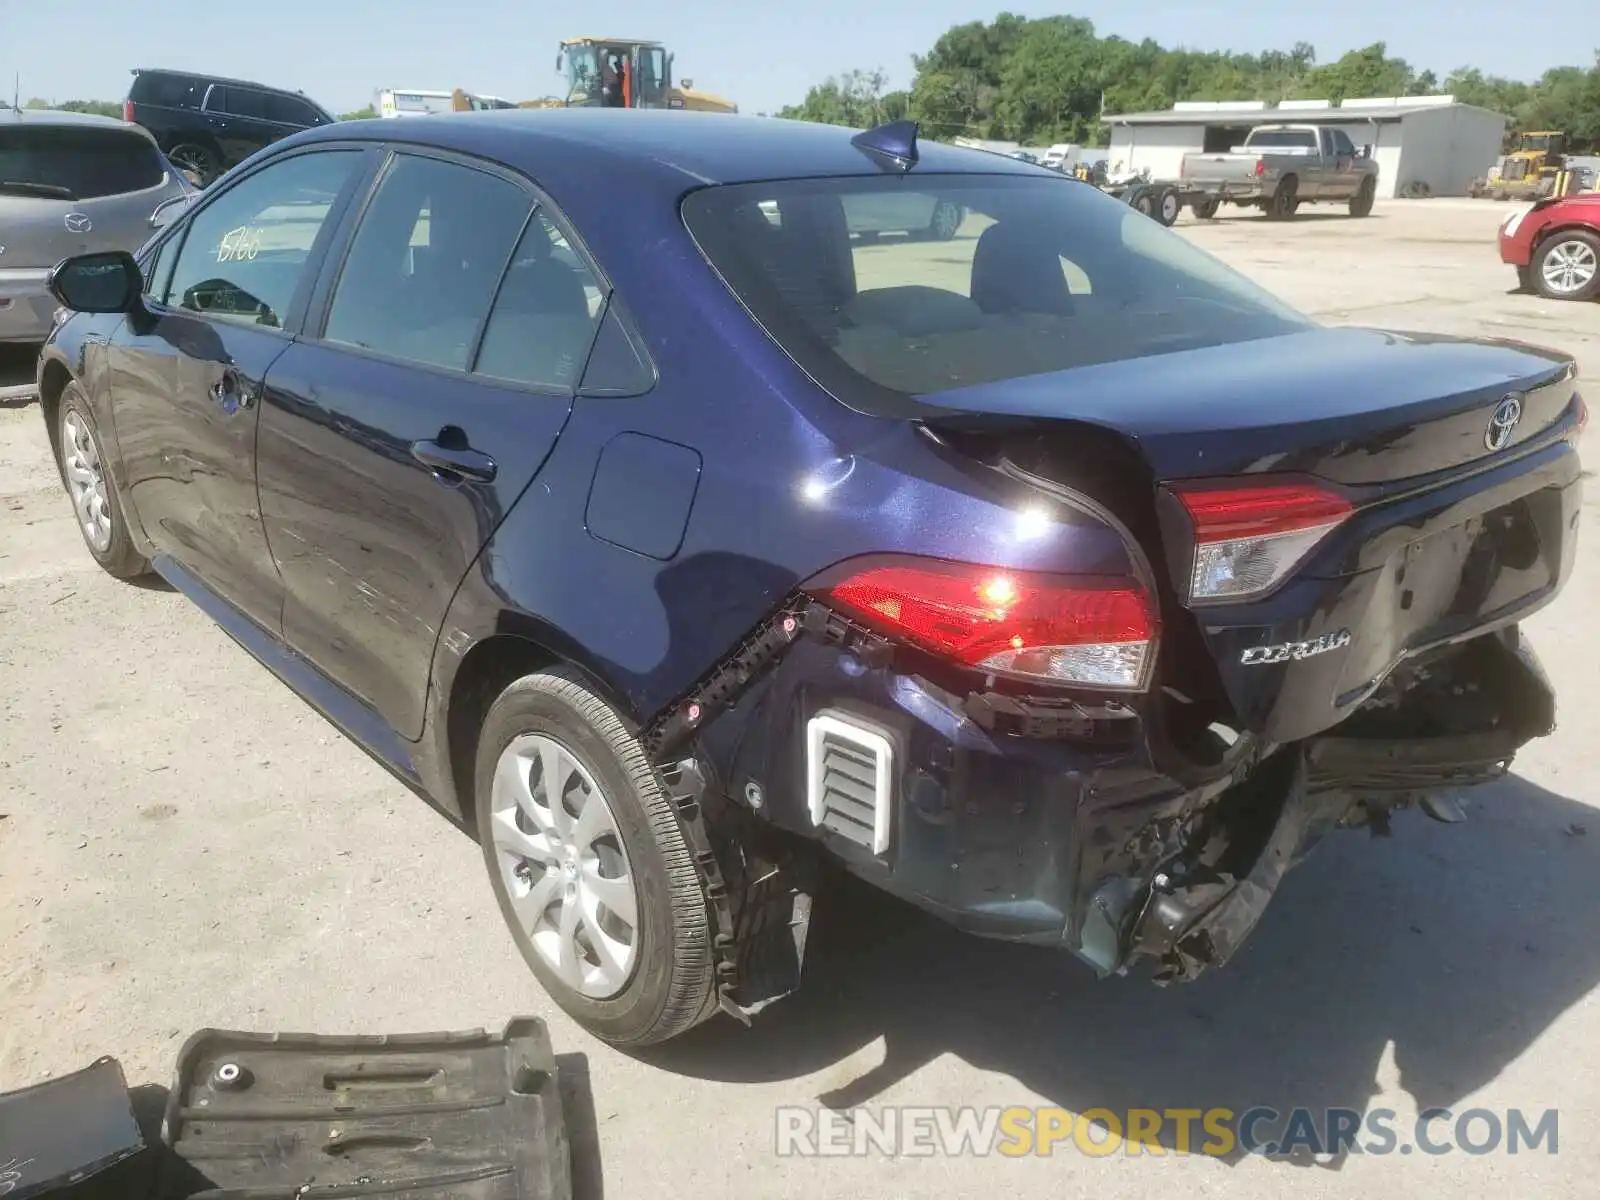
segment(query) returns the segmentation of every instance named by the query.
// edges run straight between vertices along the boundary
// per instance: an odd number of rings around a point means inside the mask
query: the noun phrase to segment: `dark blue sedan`
[[[1517,623],[1553,598],[1571,571],[1579,509],[1578,435],[1586,416],[1570,358],[1522,345],[1319,327],[1172,233],[1088,185],[1026,163],[920,141],[906,123],[866,132],[724,115],[570,110],[334,124],[277,143],[221,178],[138,254],[70,258],[52,276],[64,311],[39,363],[44,414],[88,551],[116,577],[156,571],[403,782],[478,836],[493,891],[523,956],[558,1004],[606,1040],[639,1044],[674,1036],[721,1009],[743,1017],[798,984],[809,903],[840,867],[978,934],[1069,949],[1104,974],[1144,960],[1158,980],[1190,978],[1234,953],[1292,860],[1335,825],[1382,825],[1402,806],[1453,818],[1445,790],[1497,778],[1523,744],[1553,728],[1554,698]]]

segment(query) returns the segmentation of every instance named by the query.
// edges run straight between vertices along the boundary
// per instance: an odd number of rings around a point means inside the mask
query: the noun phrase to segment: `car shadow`
[[[1010,1076],[1031,1092],[1071,1111],[1148,1109],[1365,1108],[1381,1090],[1378,1066],[1387,1053],[1418,1110],[1454,1104],[1495,1077],[1600,980],[1600,887],[1600,822],[1594,809],[1513,776],[1464,800],[1469,822],[1445,827],[1412,812],[1397,817],[1391,839],[1344,831],[1331,837],[1294,873],[1234,962],[1188,985],[1158,988],[1136,974],[1099,982],[1065,954],[982,941],[953,933],[933,919],[851,884],[820,898],[808,945],[805,985],[741,1032],[724,1017],[650,1053],[650,1062],[685,1075],[735,1082],[799,1079],[827,1069],[881,1037],[882,1064],[814,1100],[837,1109],[867,1103],[942,1055],[955,1055],[975,1067]],[[1342,1155],[1272,1160],[1339,1169]],[[1174,1122],[1166,1122],[1161,1141],[1175,1151]],[[1521,1100],[1542,1107],[1552,1099],[1541,1094]]]

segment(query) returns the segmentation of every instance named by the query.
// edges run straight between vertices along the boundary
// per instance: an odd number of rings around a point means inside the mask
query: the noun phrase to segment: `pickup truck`
[[[1353,217],[1369,216],[1376,193],[1378,167],[1366,145],[1358,150],[1343,130],[1309,125],[1267,125],[1252,130],[1242,145],[1225,153],[1191,152],[1182,159],[1181,176],[1183,186],[1206,194],[1207,199],[1192,205],[1197,216],[1209,219],[1223,202],[1261,209],[1276,220],[1292,217],[1302,202],[1344,202]]]

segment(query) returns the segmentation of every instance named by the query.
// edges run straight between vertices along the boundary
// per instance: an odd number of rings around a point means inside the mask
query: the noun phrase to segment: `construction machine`
[[[1565,168],[1566,134],[1556,131],[1529,131],[1519,135],[1514,149],[1496,162],[1482,183],[1474,187],[1473,194],[1501,199],[1533,199],[1555,193]]]
[[[738,105],[721,97],[692,89],[692,80],[684,79],[680,87],[673,84],[673,56],[660,42],[633,38],[577,37],[561,41],[555,69],[566,79],[567,91],[559,106],[647,108],[736,113]]]

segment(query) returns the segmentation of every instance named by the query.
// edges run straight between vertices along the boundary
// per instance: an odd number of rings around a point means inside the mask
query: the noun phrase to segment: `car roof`
[[[693,185],[882,174],[875,160],[851,144],[855,129],[785,119],[683,111],[566,108],[497,110],[437,115],[424,122],[396,122],[378,119],[337,123],[294,136],[293,142],[355,138],[412,143],[495,159],[522,171],[560,195],[563,180],[593,181],[597,170],[625,171],[635,182],[680,192]],[[920,139],[920,160],[909,175],[940,173],[1059,175],[1020,160]]]
[[[0,129],[12,125],[115,128],[135,133],[153,142],[153,137],[143,128],[120,119],[96,114],[50,109],[18,109],[0,113]]]
[[[194,71],[166,68],[134,68],[131,73],[135,76],[148,75],[159,75],[217,84],[244,87],[264,91],[305,98],[304,93],[283,87],[264,84],[256,81],[232,78]]]

